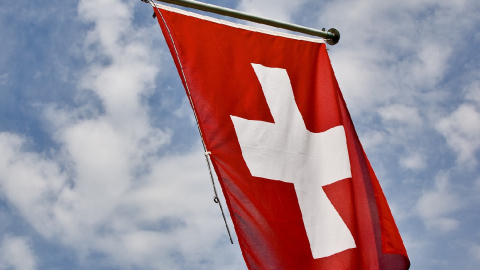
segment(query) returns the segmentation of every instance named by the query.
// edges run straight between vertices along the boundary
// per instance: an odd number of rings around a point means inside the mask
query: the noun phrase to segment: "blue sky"
[[[246,269],[237,243],[230,245],[217,205],[212,202],[212,192],[197,130],[179,78],[149,5],[136,0],[26,1],[0,2],[0,184],[0,269]],[[328,50],[335,72],[363,144],[382,185],[402,235],[414,269],[480,269],[480,49],[480,2],[474,0],[436,1],[395,0],[391,1],[365,0],[312,1],[308,0],[212,0],[207,2],[317,28],[338,28],[341,33],[341,42]]]

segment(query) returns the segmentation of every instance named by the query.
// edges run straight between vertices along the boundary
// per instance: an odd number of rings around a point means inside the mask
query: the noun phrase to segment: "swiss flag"
[[[408,269],[410,264],[404,245],[378,181],[360,143],[333,72],[324,43],[320,40],[262,30],[219,20],[159,5],[154,10],[198,119],[201,133],[226,199],[244,258],[249,269],[333,269]]]

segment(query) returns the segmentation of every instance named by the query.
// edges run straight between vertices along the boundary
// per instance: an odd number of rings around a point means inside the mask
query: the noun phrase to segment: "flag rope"
[[[156,9],[160,16],[167,31],[173,47],[179,66],[181,72],[182,78],[184,82],[190,104],[191,105],[201,139],[202,145],[204,150],[205,158],[209,172],[213,188],[214,194],[214,202],[218,204],[221,211],[231,244],[233,244],[233,242],[231,234],[221,202],[218,197],[217,191],[214,180],[213,173],[211,167],[209,158],[211,154],[207,149],[199,123],[198,117],[196,113],[195,108],[188,85],[181,61],[174,41],[169,28],[164,18],[162,13],[154,3],[152,0],[148,0],[152,7]]]

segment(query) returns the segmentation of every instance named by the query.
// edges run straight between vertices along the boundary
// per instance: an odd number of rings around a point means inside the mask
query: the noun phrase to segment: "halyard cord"
[[[178,61],[185,86],[191,106],[192,107],[198,130],[199,131],[202,143],[204,149],[205,157],[211,180],[214,192],[214,202],[219,204],[220,209],[222,214],[231,243],[233,244],[233,242],[223,209],[221,202],[218,198],[218,196],[211,167],[209,157],[211,154],[211,152],[207,151],[205,142],[204,141],[202,132],[200,128],[198,117],[197,117],[194,105],[187,82],[186,77],[183,71],[183,67],[181,63],[179,55],[174,41],[168,26],[164,18],[162,12],[158,8],[153,2],[152,0],[141,0],[144,2],[148,1],[158,12],[162,20],[167,31],[170,39]]]

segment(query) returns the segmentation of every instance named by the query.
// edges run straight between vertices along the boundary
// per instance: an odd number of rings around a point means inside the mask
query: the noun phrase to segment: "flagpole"
[[[270,19],[227,8],[205,3],[192,0],[156,0],[154,1],[167,3],[208,12],[240,19],[262,24],[275,27],[306,34],[319,37],[326,39],[326,44],[333,45],[337,44],[340,38],[340,34],[338,30],[334,28],[332,28],[327,31],[310,28],[298,25],[275,20]],[[147,1],[141,0],[147,2]]]

